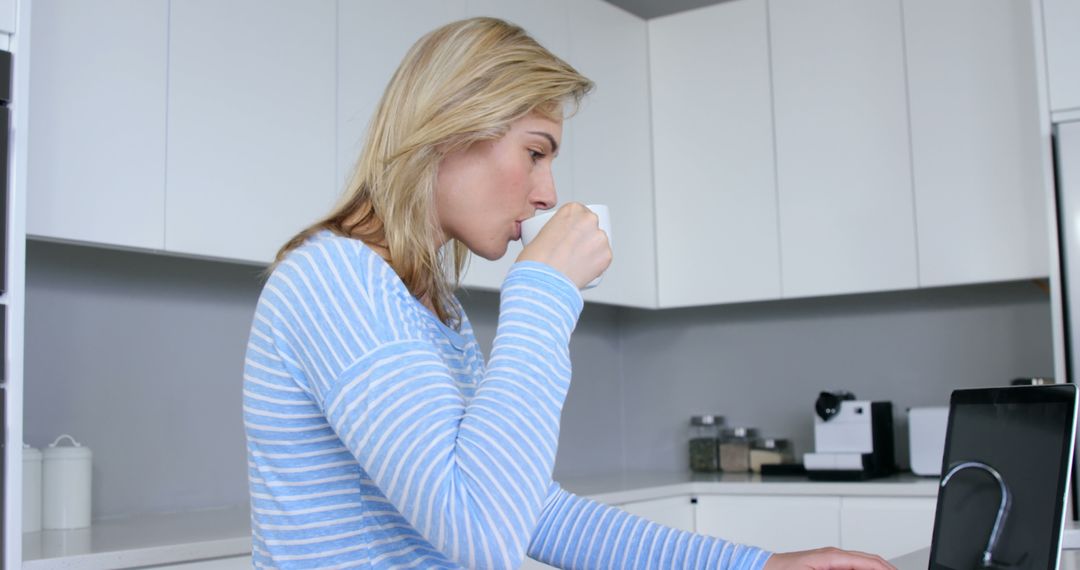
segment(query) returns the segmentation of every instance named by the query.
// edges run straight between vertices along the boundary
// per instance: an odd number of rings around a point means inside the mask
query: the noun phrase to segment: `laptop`
[[[930,570],[969,570],[981,568],[1053,569],[1058,567],[1068,485],[1071,471],[1077,410],[1077,388],[1071,384],[1008,387],[954,391],[951,399],[941,481],[946,484],[939,490],[929,564]],[[1008,489],[1008,505],[1002,509],[1002,484]]]

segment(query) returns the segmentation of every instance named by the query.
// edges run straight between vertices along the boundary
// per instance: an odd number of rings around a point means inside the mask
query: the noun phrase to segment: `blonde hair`
[[[443,259],[436,245],[441,234],[434,212],[434,191],[438,165],[447,153],[505,135],[511,122],[535,112],[553,119],[561,119],[566,102],[577,106],[594,84],[539,44],[520,27],[495,18],[473,18],[448,24],[425,35],[413,45],[390,80],[369,126],[365,143],[343,198],[328,216],[297,234],[279,250],[274,266],[318,231],[328,229],[343,236],[359,239],[380,252],[416,298],[428,296],[441,322],[457,325],[461,319],[451,293],[457,286],[469,252],[462,242],[452,240],[452,264]]]

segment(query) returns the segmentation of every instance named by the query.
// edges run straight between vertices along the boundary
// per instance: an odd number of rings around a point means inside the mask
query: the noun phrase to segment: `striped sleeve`
[[[307,351],[327,353],[314,374],[320,377],[313,391],[332,428],[376,484],[414,528],[444,554],[468,568],[518,568],[547,498],[555,455],[560,414],[570,382],[569,340],[583,305],[579,291],[568,279],[544,264],[526,262],[515,264],[503,284],[498,328],[487,369],[472,399],[465,398],[435,345],[411,319],[416,316],[394,302],[334,292],[320,303],[328,307],[356,307],[354,311],[342,310],[308,334]],[[356,357],[346,360],[334,356],[336,346],[363,346]],[[330,377],[320,373],[335,368],[340,360],[340,369]],[[317,277],[309,280],[318,289]],[[366,327],[375,334],[361,334]]]
[[[689,569],[761,570],[771,554],[763,550],[663,526],[613,507],[573,495],[554,484],[527,552],[530,557],[556,567],[566,569]]]

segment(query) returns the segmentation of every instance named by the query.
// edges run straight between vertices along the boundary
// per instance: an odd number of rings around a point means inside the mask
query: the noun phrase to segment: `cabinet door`
[[[772,52],[783,287],[783,296],[790,297],[908,288],[917,286],[915,236],[900,0],[773,0],[769,3]]]
[[[542,9],[538,9],[536,3],[523,0],[467,0],[467,13],[470,17],[489,16],[503,19],[520,26],[551,52],[573,64],[569,54],[570,42],[568,0],[552,0],[544,2]],[[505,255],[500,260],[490,261],[473,255],[462,280],[463,284],[468,287],[487,290],[498,290],[507,272],[521,251],[520,242],[511,242]],[[553,173],[560,204],[573,200],[572,174],[574,154],[568,151],[560,151],[560,156],[553,162]],[[564,147],[572,146],[573,132],[573,120],[565,122],[562,137]]]
[[[30,52],[30,116],[33,132],[29,139],[28,160],[27,233],[36,236],[160,250],[164,245],[165,168],[168,3],[164,0],[103,0],[91,3],[80,0],[35,0],[32,24],[33,48]]]
[[[793,551],[838,545],[840,541],[840,497],[810,497],[743,495],[712,495],[699,497],[696,514],[696,532],[780,552]]]
[[[572,137],[566,146],[572,161],[575,200],[588,204],[597,203],[608,204],[611,215],[614,259],[599,287],[584,292],[585,300],[648,308],[656,308],[656,258],[654,233],[648,71],[648,35],[646,22],[601,0],[577,0],[570,5],[571,64],[596,84],[577,115],[569,121]]]
[[[942,2],[931,0],[904,0],[913,157],[919,248],[920,286],[933,286],[1047,276],[1049,270],[1046,207],[1040,153],[1041,149],[1030,6],[1028,2],[965,0]]]
[[[655,184],[655,205],[659,306],[671,307],[778,298],[780,294],[780,269],[766,4],[764,0],[742,0],[649,20],[649,36]]]
[[[650,521],[673,528],[691,532],[695,532],[695,507],[689,496],[671,497],[626,503],[619,505],[619,508],[631,514],[642,517]]]
[[[290,1],[286,0],[189,0],[171,3],[170,28],[168,164],[165,247],[170,251],[268,263],[287,239],[328,212],[337,195],[335,164],[335,2],[331,0]]]
[[[840,544],[842,548],[873,553],[889,559],[929,546],[932,538],[936,503],[936,498],[843,497],[841,501],[841,511]]]
[[[694,507],[689,496],[684,495],[673,497],[631,502],[618,505],[619,508],[633,515],[639,516],[656,523],[681,530],[694,532]],[[539,570],[553,568],[550,566],[527,558],[521,570]]]
[[[335,182],[338,188],[344,189],[349,180],[362,147],[368,124],[389,81],[410,47],[425,34],[445,24],[465,17],[465,0],[401,0],[394,2],[379,0],[339,0],[338,17],[338,101],[337,142],[338,154]]]
[[[1050,104],[1051,110],[1080,110],[1080,60],[1077,56],[1080,52],[1080,11],[1080,3],[1076,0],[1042,0],[1045,41]]]
[[[16,33],[16,0],[0,0],[0,32],[11,34]]]

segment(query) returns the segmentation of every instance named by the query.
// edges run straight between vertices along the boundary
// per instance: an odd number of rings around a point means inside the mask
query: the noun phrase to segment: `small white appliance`
[[[874,402],[856,399],[850,392],[822,392],[815,403],[814,432],[815,452],[804,454],[804,465],[810,479],[827,480],[859,480],[890,475],[895,472],[893,444],[892,402]]]
[[[909,445],[911,471],[915,474],[922,476],[940,476],[942,465],[948,421],[949,407],[913,407],[908,410]]]

